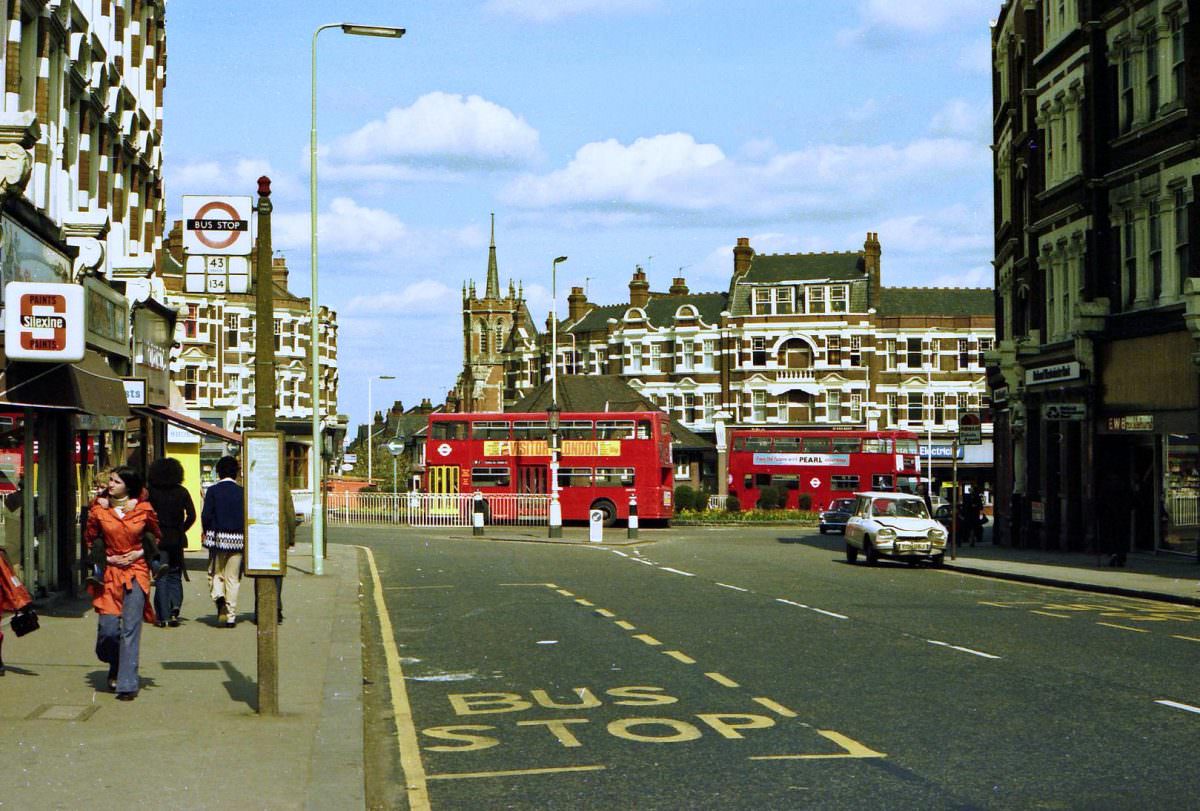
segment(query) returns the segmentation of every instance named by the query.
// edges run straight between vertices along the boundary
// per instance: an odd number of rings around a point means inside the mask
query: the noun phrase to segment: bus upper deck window
[[[832,439],[834,453],[859,453],[861,449],[861,439],[857,437],[845,436],[841,437],[835,436]]]
[[[560,435],[562,439],[569,440],[590,440],[594,438],[593,433],[593,423],[589,420],[571,420],[560,422]]]
[[[466,423],[462,421],[439,421],[432,424],[432,438],[436,440],[445,440],[466,439]]]
[[[602,420],[597,422],[596,429],[596,440],[620,440],[632,438],[635,424],[631,421],[606,421]]]
[[[513,427],[513,438],[517,440],[547,440],[549,435],[548,430],[548,423],[545,421],[516,421]]]
[[[508,422],[500,421],[480,421],[472,424],[471,431],[471,438],[475,440],[508,440],[510,437],[510,426]]]
[[[774,452],[799,452],[801,448],[800,438],[796,437],[776,437],[774,440]]]
[[[807,453],[827,453],[831,452],[831,440],[827,437],[805,437],[802,442],[803,451]]]
[[[863,453],[878,453],[882,454],[891,453],[891,440],[884,438],[865,438],[863,441]]]
[[[745,438],[745,450],[752,451],[771,451],[771,438],[768,436],[750,436]]]

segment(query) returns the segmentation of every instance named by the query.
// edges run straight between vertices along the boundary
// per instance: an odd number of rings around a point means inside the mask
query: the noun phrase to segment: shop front
[[[9,557],[20,567],[27,585],[37,594],[74,590],[81,547],[81,506],[87,503],[100,470],[124,459],[125,421],[129,413],[120,380],[109,360],[109,350],[117,350],[118,365],[126,354],[127,325],[113,324],[111,346],[92,341],[87,291],[82,284],[72,284],[72,261],[54,226],[20,198],[6,197],[0,205],[0,279],[3,285],[4,352],[0,356],[3,382],[0,386],[0,487],[4,543]],[[90,280],[116,299],[119,295],[100,280]]]
[[[1115,342],[1106,346],[1103,355],[1105,377],[1103,411],[1098,427],[1096,462],[1099,498],[1115,498],[1127,505],[1126,517],[1114,531],[1113,540],[1131,550],[1198,555],[1200,532],[1200,422],[1197,411],[1200,406],[1200,384],[1190,359],[1194,340],[1184,331]],[[1188,369],[1187,375],[1179,375],[1178,369]]]

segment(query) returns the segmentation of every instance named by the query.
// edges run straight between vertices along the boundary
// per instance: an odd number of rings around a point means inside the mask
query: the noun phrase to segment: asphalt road
[[[394,647],[377,635],[369,655],[368,772],[375,804],[403,807],[412,781],[423,781],[432,809],[637,808],[1191,808],[1200,794],[1200,774],[1192,765],[1200,740],[1199,693],[1200,609],[1025,585],[885,562],[876,567],[846,564],[840,539],[766,527],[750,530],[687,528],[645,533],[653,542],[622,548],[506,542],[411,530],[338,530],[334,540],[371,548]]]

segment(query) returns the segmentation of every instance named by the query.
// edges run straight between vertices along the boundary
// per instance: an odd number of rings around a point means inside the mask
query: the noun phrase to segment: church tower
[[[504,402],[504,351],[514,324],[522,311],[520,294],[515,291],[510,279],[506,296],[501,296],[495,240],[495,214],[491,214],[491,235],[484,293],[482,297],[477,297],[474,280],[464,284],[462,301],[463,327],[463,368],[455,388],[461,412],[503,411]]]

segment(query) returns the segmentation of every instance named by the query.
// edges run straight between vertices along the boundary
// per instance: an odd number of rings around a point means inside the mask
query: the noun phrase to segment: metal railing
[[[472,525],[473,495],[468,493],[451,494],[409,493],[331,493],[326,496],[326,519],[328,523],[400,525],[422,527],[468,527]],[[529,526],[548,525],[550,496],[542,494],[489,494],[484,496],[485,525],[518,525]]]
[[[1178,494],[1169,495],[1167,509],[1173,526],[1195,526],[1200,524],[1200,496],[1194,493]]]

